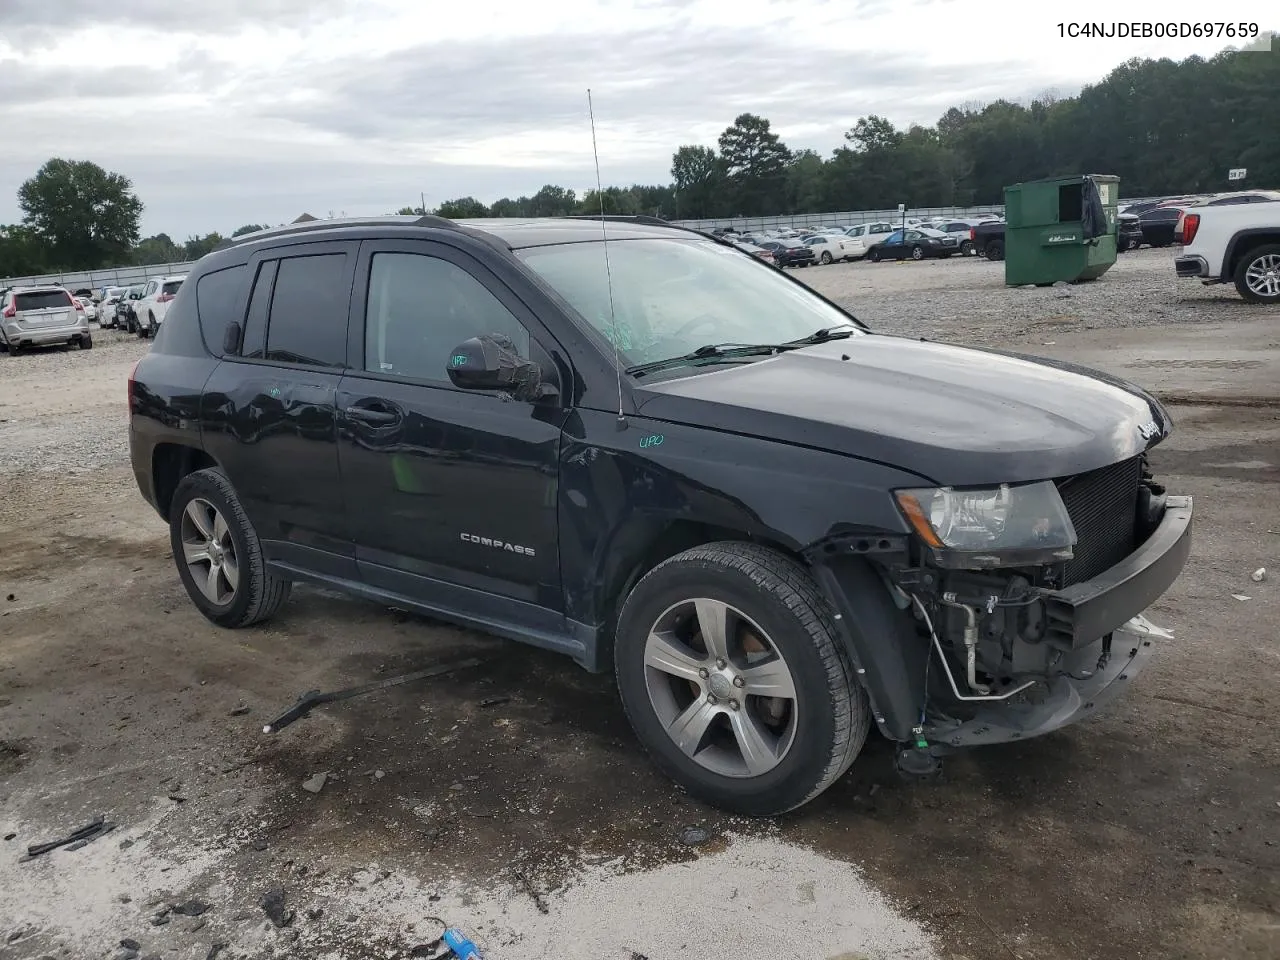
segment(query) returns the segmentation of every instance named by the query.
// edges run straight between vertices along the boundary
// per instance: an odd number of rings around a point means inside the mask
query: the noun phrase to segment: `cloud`
[[[1033,95],[1052,86],[1067,94],[1131,56],[1210,54],[1224,44],[1204,40],[1194,49],[1057,39],[1055,9],[1023,4],[1016,19],[974,15],[973,0],[563,0],[548,4],[511,0],[441,5],[417,0],[0,0],[0,224],[19,219],[17,187],[51,156],[91,160],[131,178],[146,206],[142,231],[180,236],[290,219],[302,212],[382,213],[416,201],[422,191],[431,204],[466,194],[486,200],[532,193],[548,182],[580,189],[595,184],[585,90],[593,91],[603,179],[614,184],[667,182],[672,151],[684,143],[710,144],[743,111],[765,116],[790,147],[828,155],[858,118],[875,112],[899,125],[934,123],[950,106]],[[1125,8],[1128,19],[1168,19],[1167,0],[1135,0]],[[1238,19],[1263,21],[1264,0],[1239,0]],[[1076,19],[1098,19],[1106,12],[1103,0],[1081,0]]]
[[[342,7],[345,0],[58,0],[4,0],[0,5],[0,28],[49,28],[64,30],[84,23],[102,27],[143,26],[176,29],[193,32],[221,32],[238,30],[245,22],[286,26],[312,22]]]

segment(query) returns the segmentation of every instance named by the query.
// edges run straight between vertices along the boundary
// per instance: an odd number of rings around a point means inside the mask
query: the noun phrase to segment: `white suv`
[[[153,337],[164,320],[169,304],[173,300],[187,275],[154,278],[148,280],[143,290],[141,298],[133,303],[133,307],[137,320],[137,333],[139,338]]]
[[[13,287],[5,292],[0,302],[0,347],[13,356],[30,347],[57,345],[77,345],[82,349],[90,349],[93,345],[88,318],[83,306],[64,288],[57,286]]]
[[[1206,284],[1233,282],[1242,297],[1251,303],[1280,304],[1280,201],[1189,207],[1182,220],[1184,250],[1174,261],[1177,277],[1197,278]]]

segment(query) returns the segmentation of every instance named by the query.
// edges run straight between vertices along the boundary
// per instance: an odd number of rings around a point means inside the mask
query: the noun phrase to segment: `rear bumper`
[[[1176,275],[1180,278],[1204,278],[1210,275],[1209,267],[1205,258],[1195,255],[1182,255],[1175,258],[1174,263]]]
[[[78,323],[53,327],[23,327],[16,324],[7,325],[4,329],[5,340],[10,344],[21,347],[68,343],[90,335],[87,321],[82,325]]]

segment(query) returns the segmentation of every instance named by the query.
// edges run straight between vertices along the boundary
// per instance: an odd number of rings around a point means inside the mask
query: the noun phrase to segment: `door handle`
[[[382,405],[374,406],[362,406],[354,405],[346,408],[344,412],[348,418],[376,426],[388,426],[398,423],[403,417],[399,410]]]

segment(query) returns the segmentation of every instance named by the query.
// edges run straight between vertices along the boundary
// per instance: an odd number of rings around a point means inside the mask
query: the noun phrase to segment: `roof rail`
[[[566,219],[599,220],[614,222],[628,222],[644,225],[676,227],[675,225],[666,220],[658,217],[643,215],[577,214],[579,215],[569,215]]]
[[[393,215],[387,216],[346,216],[325,220],[309,220],[242,234],[238,237],[229,237],[217,245],[213,250],[223,250],[269,237],[287,237],[303,233],[313,233],[317,230],[333,229],[339,227],[426,227],[438,229],[451,230],[493,243],[495,238],[481,231],[466,227],[442,216],[428,214],[411,219],[406,216]]]

